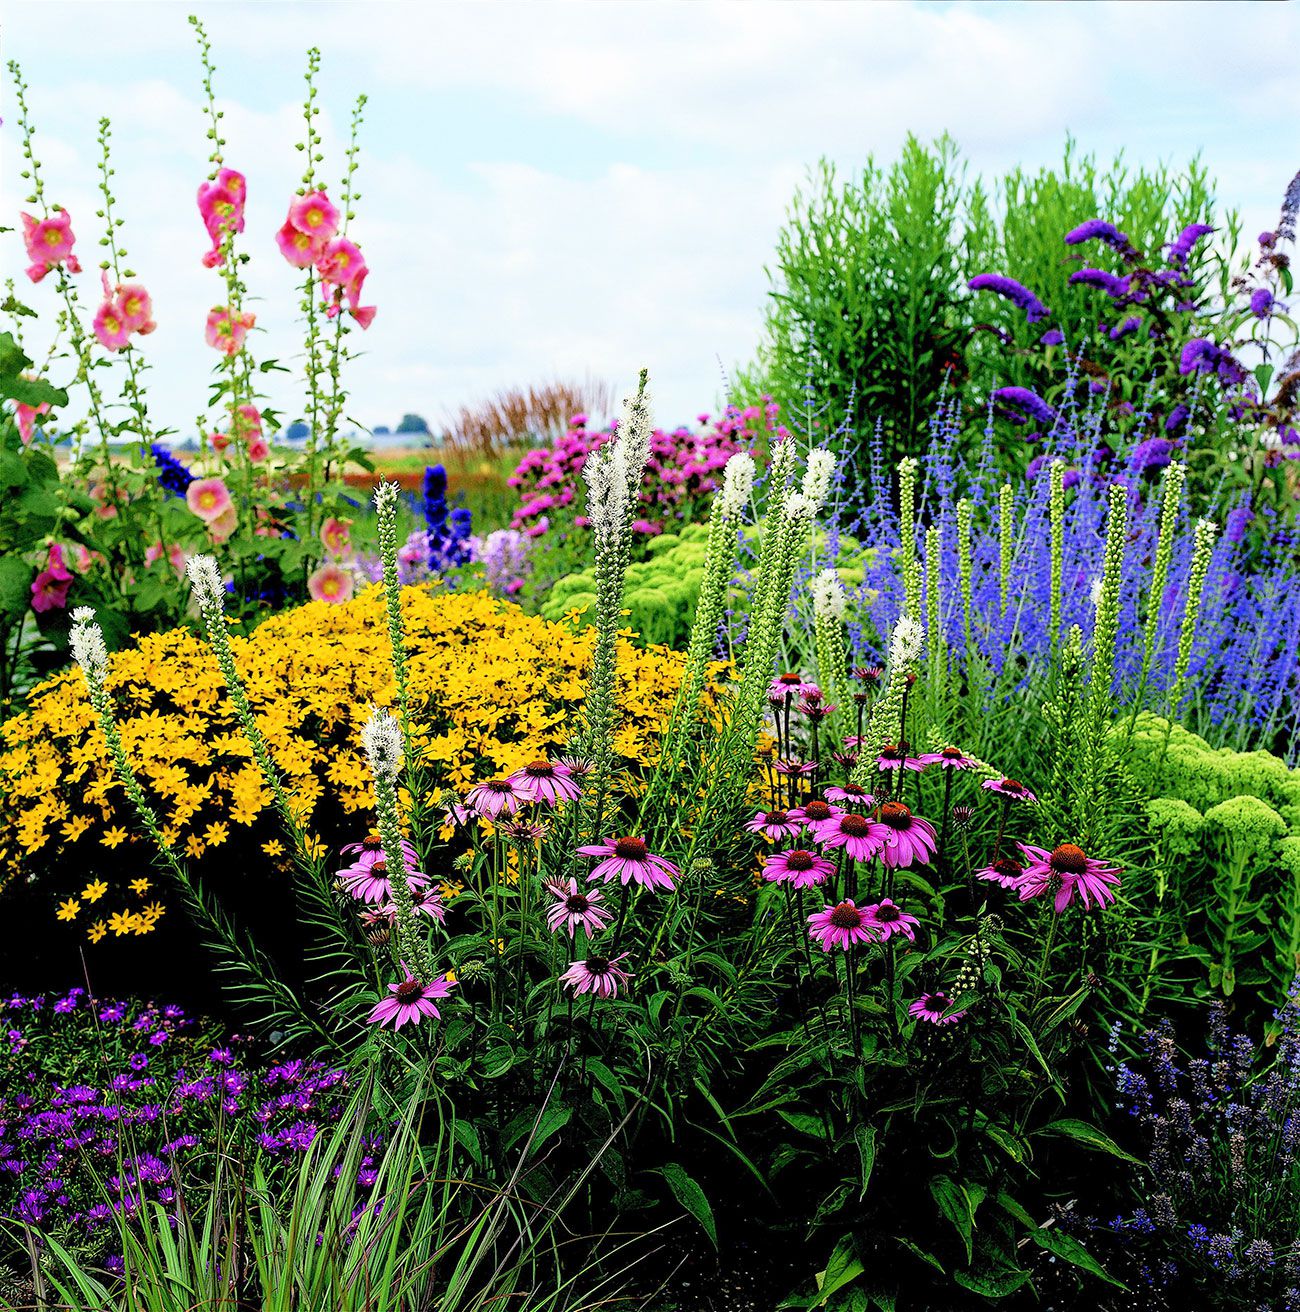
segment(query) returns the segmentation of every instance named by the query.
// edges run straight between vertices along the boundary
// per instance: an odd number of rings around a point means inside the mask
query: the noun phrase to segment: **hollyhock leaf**
[[[1034,1133],[1041,1135],[1060,1135],[1074,1140],[1094,1150],[1103,1152],[1135,1165],[1142,1165],[1140,1161],[1125,1151],[1100,1129],[1084,1121],[1072,1118],[1063,1118],[1045,1125]]]
[[[11,378],[4,381],[0,391],[0,396],[34,407],[44,404],[62,407],[67,405],[68,399],[66,390],[56,387],[42,379]]]
[[[711,1207],[704,1192],[695,1180],[678,1163],[668,1163],[660,1170],[678,1203],[698,1222],[716,1249],[718,1248],[716,1226]]]

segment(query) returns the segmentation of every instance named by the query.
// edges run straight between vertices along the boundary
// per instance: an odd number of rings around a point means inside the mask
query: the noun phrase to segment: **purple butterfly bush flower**
[[[1067,245],[1078,245],[1091,240],[1098,240],[1123,253],[1131,253],[1133,249],[1129,238],[1113,224],[1098,217],[1084,222],[1065,235],[1064,240]]]
[[[970,279],[966,285],[973,291],[987,290],[1010,301],[1025,312],[1027,323],[1036,323],[1048,317],[1049,311],[1034,293],[1012,278],[998,274],[980,274]]]
[[[1056,414],[1052,407],[1032,390],[1021,386],[1008,386],[997,389],[993,394],[994,403],[1016,409],[1048,426],[1055,422]],[[1018,417],[1015,422],[1025,422]]]
[[[1128,316],[1122,323],[1110,329],[1108,335],[1110,340],[1119,341],[1137,331],[1142,323],[1142,316]]]
[[[1184,267],[1192,251],[1198,242],[1215,231],[1214,226],[1204,223],[1193,223],[1186,226],[1167,248],[1170,264],[1180,269]]]
[[[1118,299],[1129,293],[1129,278],[1112,274],[1100,269],[1087,267],[1074,271],[1069,277],[1068,282],[1073,285],[1085,285],[1104,290],[1112,299]]]
[[[1273,311],[1274,298],[1270,289],[1266,287],[1259,287],[1252,294],[1250,298],[1250,309],[1254,318],[1262,320],[1268,318]]]
[[[1131,453],[1130,460],[1133,468],[1137,471],[1152,474],[1156,471],[1165,467],[1170,463],[1175,449],[1175,444],[1165,437],[1155,436],[1136,445]]]

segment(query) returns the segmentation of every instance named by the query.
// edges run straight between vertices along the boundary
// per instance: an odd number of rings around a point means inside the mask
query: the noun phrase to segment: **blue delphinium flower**
[[[153,443],[150,450],[159,471],[157,480],[160,486],[171,492],[178,497],[184,497],[194,478],[188,468],[163,444]]]

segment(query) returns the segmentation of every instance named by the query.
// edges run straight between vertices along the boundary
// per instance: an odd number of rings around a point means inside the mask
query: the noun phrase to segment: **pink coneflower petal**
[[[906,743],[888,745],[882,748],[877,758],[877,767],[881,772],[904,770],[921,771],[925,768],[922,759],[909,755]]]
[[[931,993],[924,993],[909,1006],[909,1014],[921,1020],[937,1025],[957,1023],[966,1014],[966,1010],[949,1013],[953,1001],[942,990]]]
[[[1086,856],[1082,849],[1073,844],[1061,844],[1051,851],[1021,843],[1019,847],[1026,859],[1024,873],[1016,884],[1021,900],[1028,900],[1050,893],[1054,896],[1054,909],[1059,914],[1068,906],[1077,892],[1085,908],[1102,907],[1115,900],[1115,888],[1121,883],[1118,869],[1101,860]]]
[[[616,996],[620,988],[627,984],[632,976],[618,965],[628,956],[626,952],[612,959],[592,955],[583,961],[575,961],[560,977],[560,982],[570,987],[576,995],[590,993],[608,1000]]]
[[[478,784],[471,789],[465,798],[466,805],[474,809],[479,815],[493,820],[503,813],[513,815],[517,810],[522,800],[515,785],[511,779],[497,779]]]
[[[761,834],[773,840],[796,836],[802,827],[800,820],[796,819],[794,813],[778,810],[773,811],[762,811],[744,825],[745,830],[751,833]]]
[[[554,807],[565,801],[578,800],[581,791],[569,768],[562,764],[539,760],[531,763],[509,777],[509,781],[522,799]]]
[[[967,756],[957,747],[945,747],[940,752],[924,754],[916,759],[924,766],[937,765],[945,769],[964,769],[975,768],[976,762]]]
[[[588,877],[590,881],[618,879],[624,885],[632,882],[651,890],[674,891],[674,878],[680,873],[675,865],[663,858],[650,853],[644,840],[638,837],[627,836],[604,843],[579,847],[578,852],[582,855],[605,858],[596,866]]]
[[[874,796],[862,786],[850,782],[840,786],[829,787],[825,791],[825,798],[830,802],[844,803],[849,809],[864,812],[874,807]]]
[[[879,808],[879,825],[885,832],[880,857],[885,866],[895,868],[907,868],[915,864],[927,864],[937,850],[937,834],[929,822],[913,814],[907,806],[900,802],[887,802]]]
[[[389,986],[391,997],[383,999],[375,1006],[368,1018],[369,1022],[384,1025],[391,1021],[395,1031],[408,1023],[419,1024],[425,1018],[437,1019],[441,1016],[435,1001],[449,995],[455,983],[442,977],[422,985],[409,971],[404,961],[401,965],[405,973],[405,979]]]
[[[869,861],[881,851],[890,832],[887,828],[858,813],[844,812],[817,826],[815,830],[816,840],[824,847],[830,849],[843,848],[851,858],[857,861]]]
[[[1031,803],[1037,802],[1037,798],[1027,787],[1015,780],[1007,778],[985,780],[981,785],[983,789],[994,792],[1003,796]]]
[[[1017,886],[1024,873],[1024,867],[1018,862],[1008,857],[1001,857],[976,872],[976,877],[982,880],[998,883],[1001,887],[1010,889]]]
[[[822,856],[804,849],[793,849],[768,855],[763,864],[763,878],[770,882],[791,884],[796,889],[819,885],[834,873],[834,864]]]
[[[575,936],[577,927],[581,925],[590,938],[607,927],[612,913],[599,904],[603,901],[603,895],[599,890],[579,891],[576,879],[570,877],[567,881],[547,883],[547,889],[556,900],[547,911],[548,926],[554,933],[566,928],[571,937]]]
[[[896,905],[888,898],[884,898],[880,903],[864,908],[871,923],[877,930],[882,940],[886,941],[895,934],[900,934],[914,942],[916,937],[915,931],[920,925],[919,920]]]

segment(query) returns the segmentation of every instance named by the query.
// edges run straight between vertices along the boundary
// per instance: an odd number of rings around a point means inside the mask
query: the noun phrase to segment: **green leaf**
[[[876,1150],[876,1131],[874,1126],[859,1125],[855,1128],[854,1135],[859,1154],[861,1177],[860,1201],[865,1197],[874,1165]]]
[[[930,1180],[930,1191],[941,1212],[950,1221],[965,1245],[967,1262],[973,1259],[974,1207],[965,1189],[950,1177],[940,1175]]]
[[[1053,1228],[1037,1228],[1030,1231],[1030,1237],[1038,1246],[1075,1266],[1120,1289],[1127,1289],[1125,1285],[1107,1272],[1085,1248],[1073,1237]]]
[[[977,1271],[955,1271],[953,1278],[957,1284],[986,1298],[1002,1298],[1014,1293],[1030,1280],[1029,1272],[1013,1268],[993,1268]]]
[[[0,451],[0,487],[5,489],[21,487],[28,482],[28,474],[26,464],[21,456],[14,452],[6,451]]]
[[[9,620],[16,621],[24,615],[31,600],[31,585],[34,574],[32,567],[16,556],[0,556],[0,615]]]
[[[1051,1122],[1035,1132],[1041,1135],[1049,1134],[1060,1135],[1072,1139],[1094,1150],[1103,1152],[1127,1162],[1138,1165],[1143,1165],[1140,1161],[1120,1148],[1112,1139],[1099,1129],[1089,1123],[1071,1118],[1064,1118]]]
[[[778,1114],[798,1132],[819,1138],[824,1138],[826,1134],[825,1125],[821,1118],[807,1113],[791,1112],[779,1109]]]
[[[708,1199],[696,1181],[678,1163],[668,1163],[660,1170],[678,1203],[699,1223],[716,1249],[718,1245],[715,1220]]]
[[[990,1123],[984,1126],[984,1133],[1015,1162],[1019,1164],[1023,1163],[1028,1156],[1027,1146],[1022,1139],[1000,1126]]]
[[[893,1242],[910,1251],[942,1274],[947,1274],[943,1265],[934,1255],[920,1248],[910,1240],[902,1236],[895,1236]]]

